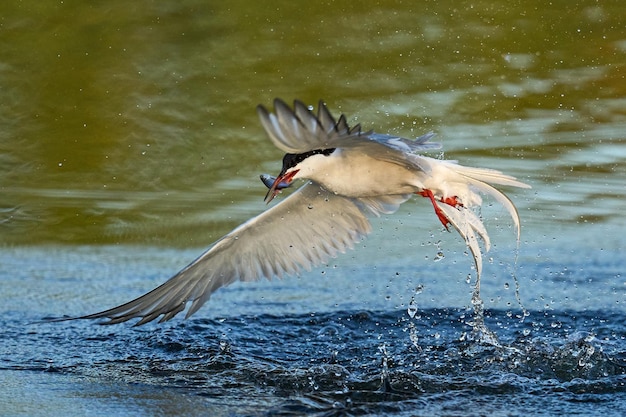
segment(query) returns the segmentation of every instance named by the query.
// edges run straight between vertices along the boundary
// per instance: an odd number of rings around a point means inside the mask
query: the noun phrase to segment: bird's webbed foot
[[[435,213],[442,224],[448,230],[448,225],[450,225],[450,221],[448,218],[438,206],[437,201],[447,204],[453,207],[462,207],[463,205],[458,200],[456,196],[436,198],[433,193],[430,189],[424,189],[420,191],[415,193],[424,197],[429,198],[434,208]]]

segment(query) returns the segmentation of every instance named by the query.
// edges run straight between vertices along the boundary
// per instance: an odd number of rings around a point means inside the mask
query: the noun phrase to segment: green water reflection
[[[264,136],[253,108],[276,97],[297,98],[313,104],[320,98],[366,128],[413,137],[433,129],[444,142],[447,157],[504,170],[533,184],[535,195],[517,200],[523,212],[542,210],[541,217],[569,221],[612,222],[624,208],[626,100],[626,10],[621,1],[535,2],[342,2],[305,4],[283,1],[266,4],[248,1],[214,2],[183,0],[176,2],[65,2],[11,1],[0,4],[0,243],[6,244],[75,243],[144,243],[183,246],[204,246],[246,218],[264,209],[259,173],[277,171],[281,155]]]

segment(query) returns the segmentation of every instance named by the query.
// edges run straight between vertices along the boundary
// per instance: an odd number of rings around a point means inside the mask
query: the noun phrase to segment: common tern
[[[439,149],[441,144],[430,142],[432,132],[412,140],[395,136],[362,131],[360,125],[350,127],[344,114],[336,120],[323,102],[319,102],[317,114],[300,101],[295,101],[292,109],[280,99],[275,99],[273,113],[261,105],[256,108],[262,125],[273,144],[285,153],[282,163],[282,169],[276,178],[265,174],[260,178],[269,189],[264,200],[269,204],[280,191],[289,187],[298,179],[304,180],[304,184],[282,201],[244,223],[217,241],[199,257],[159,287],[125,304],[100,312],[79,317],[83,319],[107,318],[106,324],[114,324],[137,318],[137,326],[160,318],[159,322],[167,321],[188,307],[185,318],[195,313],[216,290],[237,281],[253,281],[262,277],[271,278],[310,269],[351,248],[372,230],[367,216],[393,213],[414,194],[429,198],[439,219],[446,228],[452,225],[464,239],[473,256],[478,278],[482,269],[482,255],[477,236],[481,238],[487,252],[490,246],[490,239],[481,219],[473,211],[482,204],[481,193],[491,196],[504,206],[512,218],[519,243],[520,223],[516,208],[510,199],[492,185],[530,188],[525,184],[496,170],[462,166],[455,161],[430,158],[419,153]]]

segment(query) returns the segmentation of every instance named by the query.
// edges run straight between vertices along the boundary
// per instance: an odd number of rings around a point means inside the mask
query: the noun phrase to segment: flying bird
[[[440,149],[441,145],[430,141],[432,132],[412,140],[395,136],[362,131],[360,125],[350,127],[344,114],[335,119],[321,100],[316,114],[302,102],[296,100],[292,108],[279,99],[275,99],[273,113],[261,105],[256,108],[262,125],[273,144],[285,153],[278,176],[261,175],[261,180],[269,188],[265,200],[268,204],[282,191],[300,179],[305,180],[299,188],[277,204],[247,221],[214,243],[209,249],[163,284],[142,296],[114,308],[76,318],[83,319],[107,318],[106,324],[114,324],[137,318],[137,326],[160,318],[159,322],[167,321],[187,308],[186,318],[195,313],[216,290],[237,281],[251,281],[308,270],[351,248],[372,230],[368,217],[394,213],[399,206],[414,195],[422,196],[430,200],[437,217],[447,229],[451,226],[459,232],[473,255],[478,278],[482,269],[482,254],[478,238],[482,240],[486,252],[490,246],[489,236],[482,221],[473,211],[482,204],[481,193],[492,196],[508,211],[514,223],[519,241],[520,225],[519,216],[513,202],[493,185],[529,188],[526,184],[495,170],[462,166],[455,161],[431,158],[420,153]]]

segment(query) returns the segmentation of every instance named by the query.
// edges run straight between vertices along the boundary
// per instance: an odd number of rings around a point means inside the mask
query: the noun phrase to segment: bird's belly
[[[421,190],[421,182],[417,174],[402,166],[387,162],[383,162],[370,158],[343,164],[331,172],[320,175],[316,180],[325,188],[333,193],[349,197],[369,197],[387,195],[409,194]]]

